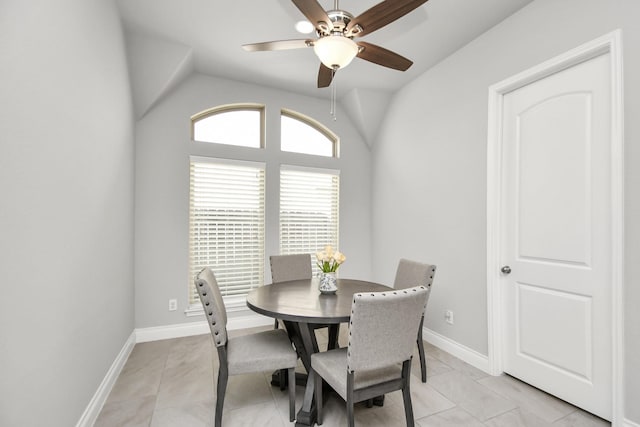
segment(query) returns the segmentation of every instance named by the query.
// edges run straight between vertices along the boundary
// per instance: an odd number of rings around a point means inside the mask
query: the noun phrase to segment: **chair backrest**
[[[272,283],[276,283],[294,280],[307,279],[312,278],[311,255],[309,254],[295,254],[291,255],[274,255],[270,256],[271,273],[272,277]]]
[[[417,286],[412,288],[379,292],[359,293],[354,295],[349,331],[347,366],[349,372],[374,369],[392,365],[408,360],[412,356],[420,322],[425,306],[429,291],[425,286]]]
[[[227,315],[224,303],[214,274],[210,268],[206,267],[197,274],[195,281],[195,285],[203,307],[216,347],[226,346],[227,341]]]
[[[397,269],[394,284],[394,289],[403,289],[418,286],[424,286],[428,289],[430,289],[435,275],[436,266],[405,259],[400,259]]]

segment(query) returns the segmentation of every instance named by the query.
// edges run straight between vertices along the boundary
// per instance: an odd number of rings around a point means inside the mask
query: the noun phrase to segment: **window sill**
[[[226,299],[224,300],[226,310],[228,313],[233,312],[247,311],[246,297],[242,296],[243,297],[237,297]],[[190,305],[184,312],[187,318],[188,317],[204,316],[204,311],[201,304],[199,303]]]

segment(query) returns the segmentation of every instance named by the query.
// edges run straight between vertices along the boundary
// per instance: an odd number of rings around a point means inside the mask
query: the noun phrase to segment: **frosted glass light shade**
[[[342,68],[346,67],[358,53],[358,46],[352,39],[338,35],[330,35],[318,39],[314,44],[314,51],[320,60],[326,67],[331,68],[337,67]]]

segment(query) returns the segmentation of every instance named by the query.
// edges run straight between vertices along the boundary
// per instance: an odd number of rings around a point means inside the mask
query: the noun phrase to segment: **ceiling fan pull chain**
[[[335,74],[336,70],[335,67],[332,71],[331,95],[331,111],[330,113],[333,118],[334,121],[338,120],[337,119],[336,105],[337,91],[336,87]]]

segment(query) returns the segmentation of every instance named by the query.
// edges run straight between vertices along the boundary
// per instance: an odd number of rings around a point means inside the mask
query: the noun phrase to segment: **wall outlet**
[[[444,315],[445,319],[445,320],[448,324],[453,325],[454,323],[454,315],[452,310],[446,310]]]
[[[169,311],[176,311],[177,309],[177,300],[175,299],[170,299],[169,302]]]

